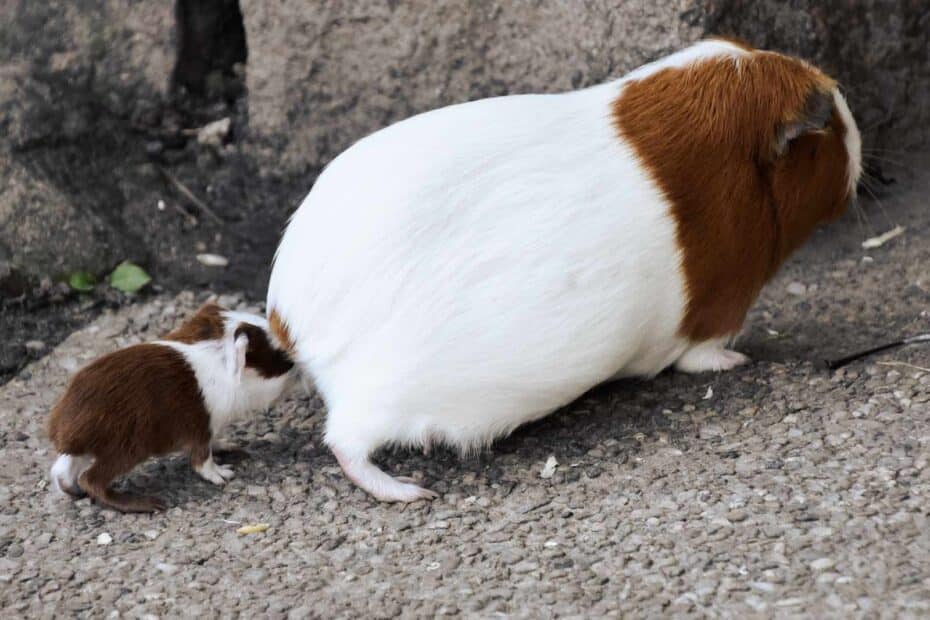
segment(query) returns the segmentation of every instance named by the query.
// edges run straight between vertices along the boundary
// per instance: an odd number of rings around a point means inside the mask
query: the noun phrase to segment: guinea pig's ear
[[[242,374],[246,364],[246,355],[249,343],[249,339],[244,330],[237,329],[232,335],[228,337],[225,348],[226,366],[227,371],[234,379],[237,383],[241,381]]]
[[[802,109],[776,128],[774,150],[777,157],[781,157],[788,152],[791,142],[801,136],[825,131],[829,125],[833,116],[834,100],[833,93],[816,88],[808,96]]]

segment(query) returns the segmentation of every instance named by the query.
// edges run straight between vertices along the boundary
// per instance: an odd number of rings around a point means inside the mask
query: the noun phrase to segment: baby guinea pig
[[[226,310],[212,303],[202,306],[193,317],[159,341],[131,346],[100,357],[76,373],[50,415],[49,435],[59,455],[50,471],[53,486],[74,496],[89,495],[95,502],[123,512],[149,512],[165,507],[157,497],[139,497],[109,489],[111,482],[148,458],[180,450],[188,451],[194,471],[212,483],[223,484],[234,475],[231,469],[217,464],[211,454],[225,425],[249,413],[266,410],[286,388],[292,364],[267,329],[265,318]]]
[[[854,196],[860,169],[860,132],[835,82],[805,61],[730,41],[706,40],[598,86],[561,94],[505,96],[455,105],[415,116],[361,139],[327,166],[290,222],[277,251],[268,293],[269,323],[304,375],[313,379],[328,408],[324,439],[351,480],[381,500],[409,501],[434,495],[408,480],[392,478],[369,461],[371,453],[384,444],[423,446],[437,440],[469,452],[573,400],[600,382],[620,376],[653,376],[671,365],[682,372],[725,371],[748,360],[727,347],[763,286],[817,226],[838,217]]]

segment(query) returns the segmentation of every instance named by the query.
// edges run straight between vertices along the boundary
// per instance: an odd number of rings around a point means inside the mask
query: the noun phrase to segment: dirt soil
[[[480,457],[463,459],[447,451],[384,453],[378,460],[389,472],[414,476],[441,494],[438,500],[407,505],[379,504],[349,483],[321,441],[322,404],[317,396],[295,395],[265,415],[238,425],[232,436],[249,454],[233,463],[237,478],[221,489],[199,479],[180,455],[151,462],[132,474],[123,486],[161,494],[172,508],[154,516],[120,515],[51,493],[45,478],[53,456],[43,429],[47,411],[74,369],[104,351],[160,335],[193,309],[206,293],[158,294],[102,313],[0,387],[0,603],[3,617],[92,616],[157,617],[235,615],[288,618],[464,615],[468,617],[702,616],[745,617],[926,617],[930,612],[930,346],[894,350],[831,373],[819,361],[930,328],[930,177],[905,182],[879,205],[866,202],[867,222],[850,214],[813,238],[770,285],[752,311],[739,346],[755,363],[730,373],[690,376],[668,372],[651,381],[627,381],[601,386],[561,411],[500,441]],[[860,242],[897,224],[907,227],[905,233],[874,250],[863,250]],[[222,300],[259,311],[261,297],[251,292]],[[268,523],[264,533],[236,534],[240,524]],[[550,479],[539,475],[551,455],[559,463]]]
[[[264,296],[273,255],[287,218],[312,184],[315,174],[285,178],[259,173],[235,141],[216,147],[199,144],[184,133],[218,118],[234,118],[233,131],[241,118],[234,105],[221,102],[211,107],[204,104],[174,107],[146,124],[138,124],[130,131],[115,122],[103,145],[89,146],[90,139],[37,151],[28,157],[28,166],[87,210],[100,210],[99,205],[123,205],[121,216],[113,216],[128,248],[116,260],[130,260],[143,266],[153,278],[153,285],[136,296],[124,296],[106,285],[104,273],[97,276],[101,281],[91,294],[80,293],[48,278],[37,286],[21,278],[0,279],[0,352],[0,386],[78,327],[97,317],[103,308],[115,308],[145,300],[154,294],[190,289],[217,292],[244,291],[259,300]],[[196,259],[200,253],[215,253],[228,259],[226,267],[205,266]],[[198,203],[205,204],[216,217],[204,211]]]

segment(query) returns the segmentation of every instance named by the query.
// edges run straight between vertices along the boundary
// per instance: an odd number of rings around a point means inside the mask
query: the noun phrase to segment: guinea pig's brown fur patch
[[[843,139],[845,129],[832,102],[833,80],[799,60],[772,53],[755,51],[735,57],[713,57],[682,68],[667,68],[625,85],[612,110],[615,126],[645,166],[670,203],[682,256],[688,303],[679,333],[694,341],[726,336],[738,331],[752,302],[789,253],[800,245],[818,224],[840,214],[848,198],[848,158]],[[823,101],[830,96],[826,128],[808,131],[791,141],[781,154],[778,149],[779,132],[793,123],[804,123],[814,101]]]
[[[288,328],[286,324],[275,309],[272,309],[269,315],[269,323],[270,329],[286,352],[293,357],[295,349],[295,345]]]
[[[257,326],[247,323],[241,323],[235,330],[234,337],[238,338],[240,334],[245,334],[248,338],[248,345],[246,349],[246,367],[255,369],[261,376],[268,379],[280,376],[291,370],[293,364],[283,351],[273,346],[264,330]]]
[[[113,479],[127,472],[150,457],[183,449],[190,451],[192,465],[199,466],[208,458],[211,435],[210,420],[194,373],[180,353],[169,346],[154,344],[138,344],[103,356],[77,372],[51,413],[48,430],[57,451],[63,454],[94,456],[94,464],[81,475],[79,482],[82,489],[97,501],[123,511],[149,511],[162,506],[156,498],[137,497],[113,491],[109,486]]]
[[[214,303],[206,303],[190,318],[163,338],[187,344],[191,344],[204,341],[221,339],[224,335],[225,325],[223,310],[220,306]]]

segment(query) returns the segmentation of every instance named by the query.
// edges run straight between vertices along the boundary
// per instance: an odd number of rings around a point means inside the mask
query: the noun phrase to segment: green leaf
[[[91,272],[81,270],[83,271],[77,271],[71,274],[68,279],[68,283],[71,288],[78,291],[85,292],[92,291],[96,282],[96,278]]]
[[[151,281],[151,277],[140,267],[127,261],[125,261],[119,265],[115,269],[109,276],[109,282],[110,286],[124,293],[134,293],[138,291]]]

